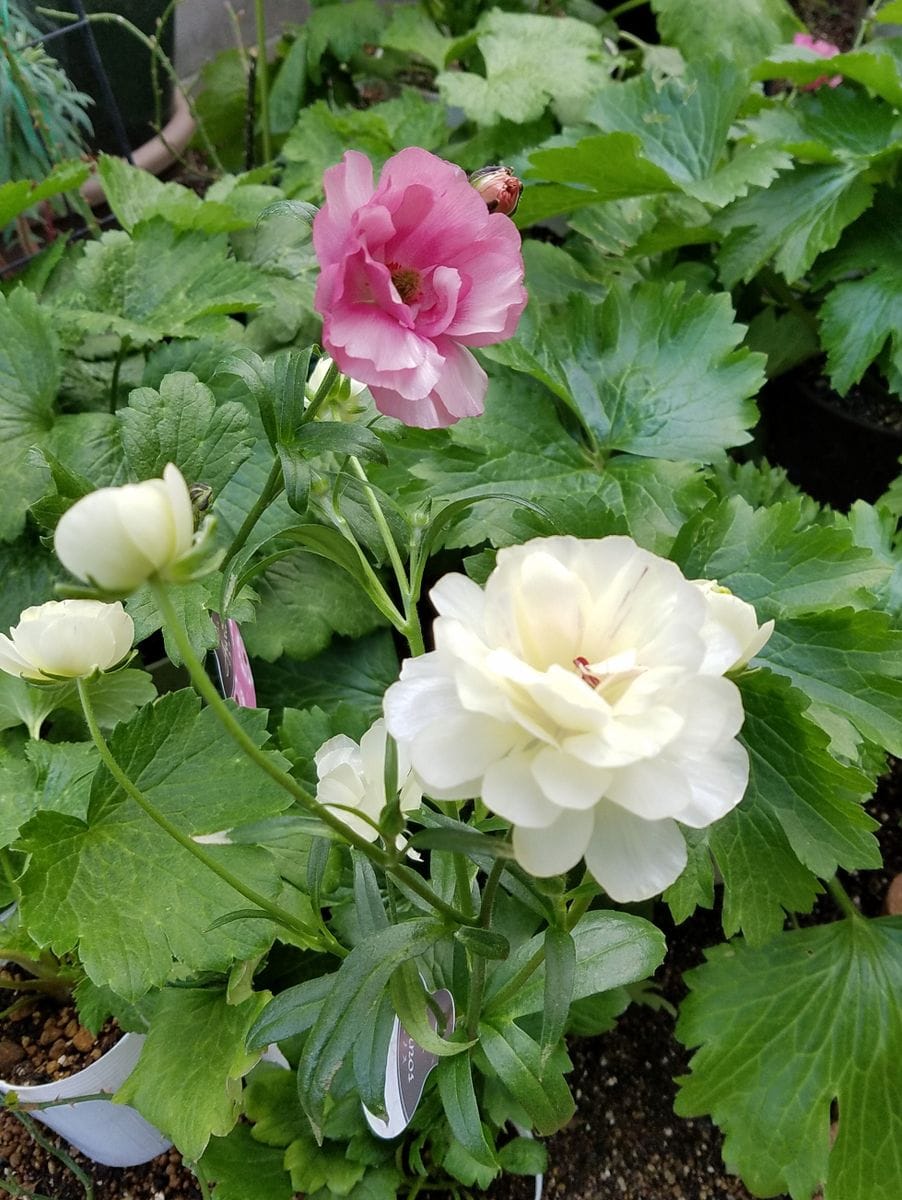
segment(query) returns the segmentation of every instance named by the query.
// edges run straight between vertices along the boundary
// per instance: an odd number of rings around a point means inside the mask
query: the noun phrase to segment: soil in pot
[[[759,397],[762,418],[756,433],[764,455],[772,463],[785,467],[790,480],[819,501],[844,510],[858,499],[875,502],[898,474],[902,445],[902,402],[869,378],[840,398],[823,378],[809,379],[794,373],[775,380]]]

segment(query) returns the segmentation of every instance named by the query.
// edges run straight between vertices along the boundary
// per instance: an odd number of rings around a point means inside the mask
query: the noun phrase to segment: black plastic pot
[[[162,100],[160,116],[163,125],[170,117],[171,87],[169,79],[144,43],[130,30],[113,21],[91,21],[88,28],[73,29],[48,41],[47,49],[62,65],[78,89],[90,95],[94,101],[90,114],[94,129],[93,145],[95,149],[123,155],[154,136],[157,107],[153,84],[153,70],[157,72]],[[158,33],[157,25],[169,6],[168,0],[82,0],[86,14],[115,13],[125,18],[149,37],[158,36],[161,49],[171,62],[174,46],[174,24],[171,11],[165,24]],[[79,4],[74,0],[60,0],[56,7],[79,16]],[[68,28],[65,20],[51,20],[54,31]],[[109,93],[102,76],[108,81]],[[95,57],[91,35],[97,52]]]
[[[899,474],[899,460],[902,455],[902,400],[892,397],[869,381],[862,388],[853,389],[847,397],[839,397],[823,379],[811,380],[787,374],[770,384],[760,399],[762,419],[757,432],[760,447],[769,461],[785,468],[791,481],[822,503],[844,511],[858,498],[873,503]]]

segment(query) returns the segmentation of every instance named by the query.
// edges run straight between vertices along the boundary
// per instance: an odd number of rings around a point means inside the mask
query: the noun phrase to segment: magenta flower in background
[[[809,49],[819,56],[825,58],[831,58],[841,53],[840,48],[834,44],[822,39],[816,39],[808,33],[796,33],[793,38],[793,44]],[[832,76],[822,75],[810,83],[802,86],[800,90],[807,91],[815,90],[825,85],[835,89],[843,80],[843,75],[838,74]]]
[[[511,337],[526,303],[519,233],[508,216],[491,212],[462,169],[419,148],[407,148],[387,161],[376,187],[370,161],[362,154],[347,150],[341,163],[324,172],[325,202],[313,223],[313,243],[321,266],[314,304],[323,317],[323,344],[343,373],[367,385],[380,411],[417,427],[445,426],[482,412],[488,378],[467,347],[486,346]]]

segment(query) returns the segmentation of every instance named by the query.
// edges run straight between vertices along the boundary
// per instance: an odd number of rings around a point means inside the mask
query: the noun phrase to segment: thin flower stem
[[[492,1007],[501,1007],[516,994],[543,962],[545,957],[544,943],[515,975],[491,1000]],[[565,923],[566,929],[571,933],[588,908],[594,896],[588,891],[572,902],[566,916]]]
[[[474,921],[439,898],[416,872],[400,864],[393,863],[390,855],[359,835],[327,807],[318,803],[293,777],[276,765],[268,755],[256,745],[240,724],[207,675],[193,650],[184,627],[172,603],[165,584],[151,579],[150,584],[165,625],[171,633],[195,688],[213,711],[226,731],[254,763],[297,801],[303,808],[339,834],[343,840],[358,849],[380,868],[389,870],[408,887],[439,912],[460,924],[474,924]]]
[[[467,1038],[476,1039],[484,992],[486,971],[486,959],[481,955],[473,954],[472,959],[472,969],[466,1019]],[[484,887],[479,912],[479,927],[485,929],[490,928],[495,901],[501,877],[506,865],[505,860],[496,858],[491,868]]]
[[[15,1111],[30,1113],[67,1105],[96,1101],[111,1101],[112,1092],[101,1092],[91,1093],[42,1101],[22,1100],[20,1095],[13,1093],[8,1093],[4,1100],[3,1107]]]
[[[226,552],[222,565],[222,571],[230,563],[244,546],[258,521],[265,511],[283,489],[281,461],[276,457],[259,496],[250,510]]]
[[[49,1154],[62,1162],[64,1166],[70,1170],[84,1190],[85,1200],[94,1200],[94,1191],[93,1182],[87,1174],[63,1148],[55,1145],[40,1129],[36,1121],[23,1112],[13,1110],[13,1115],[25,1126],[33,1140]]]
[[[607,11],[607,16],[611,19],[615,20],[619,17],[649,2],[649,0],[623,0],[623,2],[614,8]]]
[[[244,546],[258,521],[269,506],[282,492],[284,485],[280,457],[276,455],[263,489],[241,525],[226,553],[221,566],[222,571],[230,563]],[[301,423],[306,424],[314,418],[331,391],[339,369],[332,361],[324,377],[304,412]],[[223,592],[225,596],[226,583],[224,578]]]
[[[417,597],[412,595],[410,580],[384,513],[362,465],[356,456],[350,455],[349,460],[351,468],[362,484],[369,508],[373,515],[392,565],[402,599],[404,611],[404,626],[398,630],[407,638],[413,657],[424,653],[425,645],[416,605]]]
[[[269,80],[266,41],[266,28],[264,4],[263,0],[254,0],[257,46],[257,78],[259,82],[259,98],[264,162],[268,163],[272,162],[272,141],[270,123],[269,98]]]
[[[120,374],[123,362],[131,346],[131,341],[127,334],[121,337],[114,363],[110,386],[109,403],[109,413],[115,413],[117,407],[118,391]]]
[[[276,922],[315,944],[319,942],[318,931],[305,923],[247,885],[212,856],[200,845],[170,821],[143,793],[132,781],[114,758],[96,720],[89,694],[83,679],[77,680],[78,692],[90,734],[107,769],[125,793],[165,832],[196,859],[246,899],[272,917]]]
[[[827,889],[837,906],[847,918],[860,918],[861,914],[848,894],[840,883],[837,876],[826,882]]]

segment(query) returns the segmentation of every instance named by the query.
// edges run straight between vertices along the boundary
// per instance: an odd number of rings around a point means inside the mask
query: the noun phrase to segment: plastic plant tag
[[[256,707],[256,692],[251,668],[238,624],[234,619],[227,619],[224,623],[217,613],[210,613],[219,636],[218,644],[213,651],[219,685],[223,696],[235,700],[241,707]]]
[[[387,1057],[384,1095],[386,1112],[386,1119],[375,1116],[366,1106],[362,1105],[367,1122],[375,1135],[384,1139],[391,1139],[403,1132],[410,1122],[420,1101],[427,1077],[438,1063],[438,1057],[420,1046],[401,1025],[399,1018],[395,1016]],[[446,988],[431,993],[444,1017],[444,1029],[450,1032],[455,1026],[455,1007],[453,997]],[[433,1030],[437,1030],[436,1014],[429,1007],[426,1016]]]

